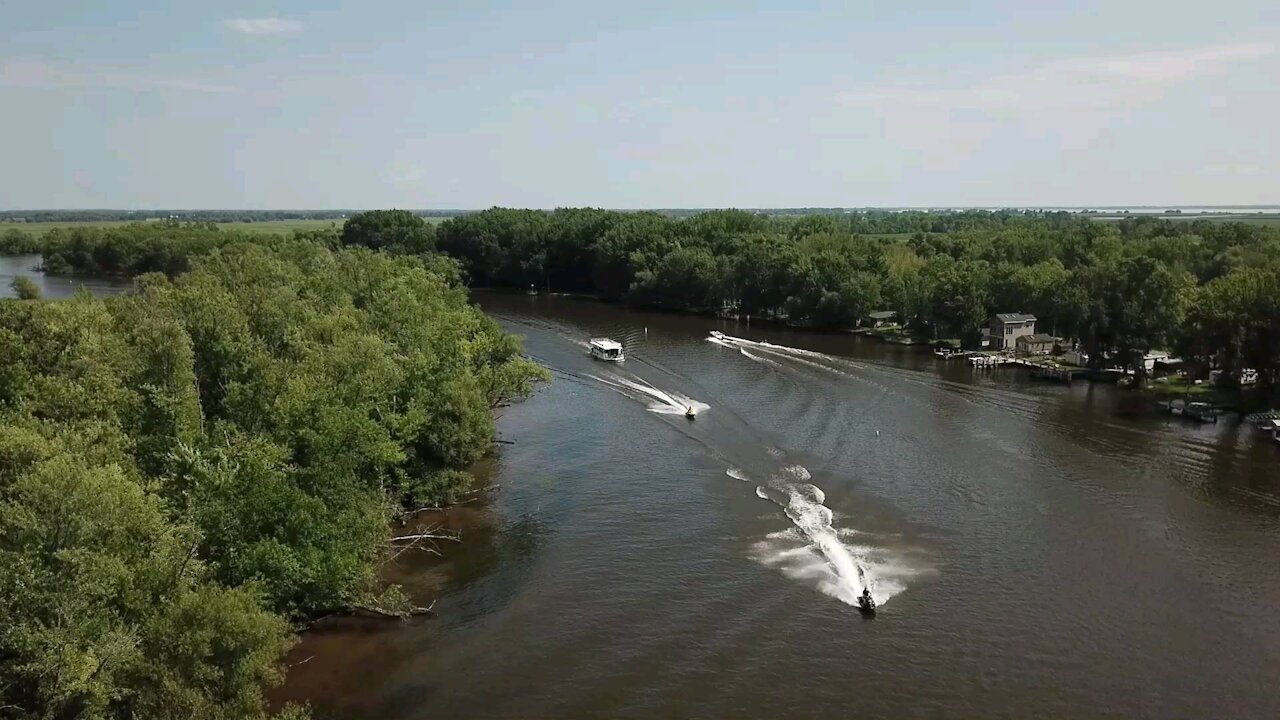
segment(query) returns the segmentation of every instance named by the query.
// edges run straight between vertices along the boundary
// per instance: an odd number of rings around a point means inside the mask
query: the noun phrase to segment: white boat
[[[616,362],[625,360],[623,346],[619,342],[606,338],[594,338],[589,341],[589,351],[591,356],[597,359]]]
[[[727,337],[719,331],[714,330],[710,332],[710,336],[714,339],[724,341]]]

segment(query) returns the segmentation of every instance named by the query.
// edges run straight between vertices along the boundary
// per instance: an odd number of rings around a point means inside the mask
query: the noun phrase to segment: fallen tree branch
[[[442,554],[437,548],[430,546],[424,546],[412,543],[404,546],[388,557],[382,563],[384,565],[395,561],[399,556],[408,551],[416,549],[428,552],[442,558]]]
[[[363,613],[367,613],[379,617],[390,619],[405,619],[409,617],[426,615],[432,613],[435,603],[434,599],[428,607],[412,607],[399,611],[394,611],[376,607],[364,605],[354,606],[349,609],[352,614]]]
[[[517,443],[515,441],[499,439],[494,438],[492,441],[493,443],[502,444],[513,445]]]
[[[390,538],[389,542],[414,542],[427,539],[434,540],[448,540],[454,542],[461,542],[460,534],[438,534],[428,532],[424,533],[399,536]]]

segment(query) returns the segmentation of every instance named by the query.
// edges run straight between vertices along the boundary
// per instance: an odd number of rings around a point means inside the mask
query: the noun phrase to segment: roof
[[[884,311],[880,311],[869,313],[868,316],[871,319],[879,320],[896,318],[898,312],[891,310],[886,310]]]
[[[1035,316],[1030,314],[1014,313],[997,313],[994,318],[1001,323],[1010,323],[1031,321],[1032,323],[1036,320]]]
[[[590,344],[604,350],[621,350],[623,346],[619,342],[606,338],[594,338],[590,340]]]
[[[1051,335],[1044,333],[1037,333],[1029,335],[1025,335],[1017,337],[1016,342],[1039,343],[1052,343],[1057,341],[1057,338]]]

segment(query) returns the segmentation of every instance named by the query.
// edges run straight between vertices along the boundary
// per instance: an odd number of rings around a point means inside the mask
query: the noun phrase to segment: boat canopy
[[[594,338],[589,341],[591,346],[606,351],[621,351],[623,346],[619,342],[605,338]]]

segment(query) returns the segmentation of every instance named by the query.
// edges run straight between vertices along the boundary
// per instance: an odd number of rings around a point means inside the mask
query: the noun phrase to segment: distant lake
[[[77,289],[83,286],[97,296],[106,296],[118,294],[132,287],[132,281],[127,279],[47,275],[38,269],[42,258],[39,254],[0,256],[0,298],[15,297],[11,285],[15,277],[22,275],[28,276],[40,287],[43,297],[51,299],[64,299],[73,296]]]

